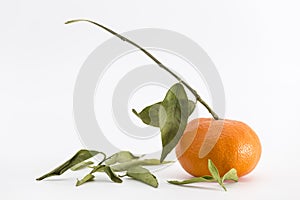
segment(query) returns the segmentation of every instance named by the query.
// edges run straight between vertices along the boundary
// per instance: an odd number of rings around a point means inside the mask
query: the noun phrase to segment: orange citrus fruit
[[[249,126],[242,122],[238,121],[225,119],[226,120],[216,120],[209,118],[198,118],[200,119],[195,119],[188,123],[184,133],[176,147],[176,155],[182,167],[190,174],[197,177],[210,174],[208,168],[208,159],[211,159],[219,170],[220,176],[222,176],[232,168],[236,169],[239,177],[243,176],[251,172],[257,164],[261,155],[261,144],[257,135]]]

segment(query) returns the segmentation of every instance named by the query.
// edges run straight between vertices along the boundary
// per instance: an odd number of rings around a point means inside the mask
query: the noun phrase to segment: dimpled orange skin
[[[249,126],[242,122],[227,119],[223,120],[216,120],[209,118],[198,118],[200,119],[195,119],[189,122],[182,137],[176,147],[176,155],[182,167],[190,174],[196,177],[210,174],[208,168],[208,159],[211,159],[218,169],[221,177],[232,168],[236,169],[239,177],[243,176],[251,172],[257,164],[261,155],[261,144],[257,135]],[[199,151],[204,142],[204,141],[209,128],[210,126],[210,133],[221,131],[217,141],[208,154],[201,158],[199,158]]]

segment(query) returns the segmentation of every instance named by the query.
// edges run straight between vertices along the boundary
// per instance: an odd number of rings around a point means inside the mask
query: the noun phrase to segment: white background
[[[0,2],[0,154],[1,161],[0,168],[1,173],[0,196],[7,199],[54,199],[71,198],[75,199],[112,197],[133,198],[179,198],[268,199],[299,198],[300,194],[297,190],[300,176],[299,147],[299,118],[300,104],[299,86],[300,64],[299,55],[300,46],[299,5],[298,1],[258,0],[247,1],[243,0],[179,1],[170,0],[160,1],[156,0],[146,1],[129,0],[125,1],[62,1],[13,0]],[[75,177],[80,178],[82,174],[69,174],[43,182],[36,182],[34,179],[60,163],[82,147],[74,126],[72,110],[72,93],[77,74],[83,62],[92,50],[111,36],[90,26],[84,24],[68,26],[62,24],[67,20],[80,17],[92,19],[103,23],[121,32],[148,27],[170,29],[181,33],[191,38],[203,47],[215,63],[222,78],[225,89],[227,118],[236,119],[246,122],[256,131],[262,142],[263,152],[259,165],[251,174],[241,179],[239,183],[228,185],[228,193],[223,192],[216,184],[200,184],[195,187],[177,187],[166,183],[166,179],[187,178],[187,174],[176,164],[156,174],[160,181],[160,187],[156,189],[128,180],[120,185],[108,182],[101,175],[97,181],[78,188],[74,187]]]

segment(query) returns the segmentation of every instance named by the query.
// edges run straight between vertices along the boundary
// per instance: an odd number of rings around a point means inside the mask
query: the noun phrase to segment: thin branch
[[[71,20],[64,23],[67,24],[68,24],[76,22],[88,22],[93,24],[107,31],[124,41],[136,47],[146,54],[149,57],[156,63],[157,63],[159,67],[160,67],[169,73],[176,79],[180,82],[195,96],[196,100],[200,102],[208,111],[212,115],[215,120],[217,120],[220,118],[219,117],[209,106],[200,96],[189,84],[184,81],[177,75],[163,64],[158,60],[150,53],[142,47],[134,42],[125,37],[121,35],[102,25],[90,20],[82,19],[78,19],[74,20]]]

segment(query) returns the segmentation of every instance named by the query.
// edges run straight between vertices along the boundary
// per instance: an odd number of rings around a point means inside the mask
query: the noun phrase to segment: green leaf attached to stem
[[[161,155],[160,161],[162,162],[171,151],[177,144],[181,137],[186,127],[188,118],[188,99],[185,91],[181,83],[175,83],[170,89],[167,93],[161,105],[162,105],[159,111],[159,123],[160,127],[162,144],[163,148]]]
[[[50,172],[36,179],[37,180],[39,181],[52,176],[55,176],[63,174],[64,172],[76,165],[98,154],[102,152],[94,151],[84,150],[80,150],[70,159],[61,165]]]
[[[229,180],[231,180],[235,182],[238,182],[237,170],[233,168],[227,172],[222,178],[222,183],[224,183],[224,181]]]
[[[159,127],[159,115],[158,117],[159,110],[161,106],[161,102],[159,102],[152,105],[148,106],[145,108],[139,113],[134,109],[132,110],[134,114],[142,120],[145,124],[150,125],[155,127]]]
[[[158,182],[155,176],[148,170],[147,169],[140,166],[136,166],[136,167],[129,168],[126,174],[128,176],[136,180],[140,181],[149,185],[156,188],[158,187]]]
[[[219,174],[219,172],[217,168],[211,160],[209,158],[208,163],[208,168],[212,176],[222,187],[225,191],[227,191],[223,183]]]
[[[142,120],[145,124],[156,127],[159,127],[159,110],[161,106],[162,102],[159,102],[152,105],[148,106],[138,113],[134,108],[132,111],[133,113]],[[195,108],[196,104],[196,103],[190,100],[188,102],[188,109],[189,117],[193,112]]]
[[[181,185],[194,183],[203,182],[218,182],[221,187],[226,191],[227,191],[225,186],[224,185],[224,181],[227,180],[231,180],[237,182],[238,180],[237,172],[236,169],[233,168],[226,173],[222,178],[220,177],[219,172],[217,168],[211,160],[209,158],[208,163],[208,167],[211,174],[211,176],[209,175],[204,176],[200,177],[195,177],[181,181],[175,180],[171,180],[167,182],[173,184],[177,185]]]

